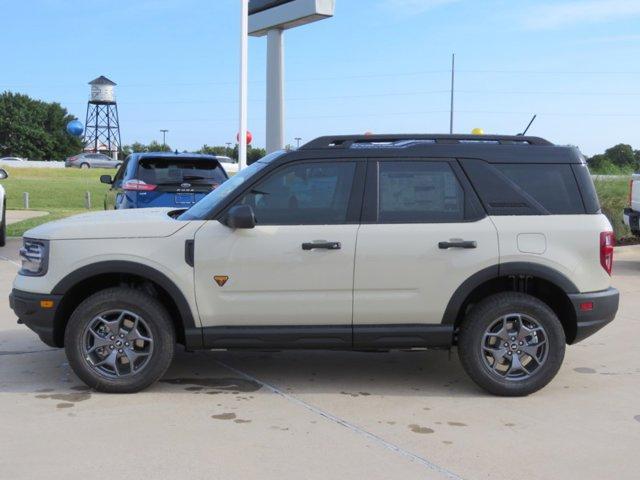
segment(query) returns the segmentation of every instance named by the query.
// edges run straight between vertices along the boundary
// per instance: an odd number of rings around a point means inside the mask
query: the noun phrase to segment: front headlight
[[[49,242],[46,240],[40,240],[24,238],[23,241],[23,248],[20,249],[20,255],[22,262],[22,267],[19,273],[26,276],[43,276],[47,273],[49,252]]]

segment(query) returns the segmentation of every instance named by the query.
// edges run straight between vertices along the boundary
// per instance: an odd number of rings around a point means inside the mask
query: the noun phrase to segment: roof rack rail
[[[403,134],[399,135],[358,135],[326,136],[320,137],[302,146],[301,149],[307,150],[312,149],[345,148],[357,148],[358,143],[363,146],[367,145],[371,148],[381,147],[391,148],[396,147],[398,148],[427,143],[440,144],[484,144],[489,143],[503,145],[519,145],[550,146],[554,144],[540,137],[512,135],[463,135],[433,134]]]

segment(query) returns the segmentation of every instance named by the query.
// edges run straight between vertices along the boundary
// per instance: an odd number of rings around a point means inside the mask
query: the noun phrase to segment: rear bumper
[[[569,343],[574,344],[579,342],[592,335],[609,323],[614,319],[618,309],[619,303],[619,291],[613,287],[607,290],[582,294],[568,294],[569,298],[573,305],[576,313],[577,320],[575,337]],[[582,307],[590,303],[592,304],[592,309],[584,311]]]
[[[61,299],[62,295],[41,294],[21,291],[13,289],[9,297],[10,306],[19,319],[18,322],[25,325],[37,334],[44,343],[53,347],[57,347],[55,339],[55,315]],[[53,306],[50,308],[42,308],[41,301],[53,301]]]

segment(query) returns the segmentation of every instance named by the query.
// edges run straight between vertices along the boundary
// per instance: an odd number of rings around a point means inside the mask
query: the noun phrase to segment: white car
[[[0,164],[10,164],[18,162],[25,162],[28,160],[23,158],[17,157],[2,157],[4,158],[0,158]]]
[[[237,161],[229,157],[223,156],[216,156],[217,159],[221,164],[227,173],[229,175],[233,175],[237,173],[239,169],[239,166]]]
[[[4,187],[0,184],[0,203],[1,207],[0,228],[0,247],[5,246],[6,242],[6,193]],[[5,169],[0,168],[0,180],[8,178],[8,174]]]
[[[613,255],[613,231],[607,218],[602,214],[589,172],[578,149],[559,146],[535,137],[510,136],[391,135],[322,137],[293,152],[274,152],[238,173],[191,208],[121,210],[84,214],[37,227],[25,233],[21,270],[14,281],[10,304],[20,321],[39,334],[47,345],[65,348],[69,364],[88,386],[106,392],[135,392],[160,379],[171,363],[177,342],[189,349],[334,349],[376,351],[457,347],[462,366],[477,384],[494,395],[527,395],[549,384],[561,367],[566,345],[579,342],[615,319],[620,294],[610,284]]]

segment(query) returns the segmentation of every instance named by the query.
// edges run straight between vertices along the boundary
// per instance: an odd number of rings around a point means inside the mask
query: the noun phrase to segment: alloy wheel
[[[519,313],[513,313],[501,317],[496,320],[486,329],[481,342],[482,356],[485,366],[492,374],[504,379],[515,381],[520,381],[529,378],[543,366],[548,356],[549,349],[548,336],[544,328],[531,316]]]
[[[138,373],[146,367],[153,352],[154,340],[150,329],[146,321],[140,316],[130,311],[124,310],[110,310],[95,316],[89,323],[83,333],[82,353],[84,358],[91,367],[101,375],[111,379],[131,376]]]

